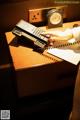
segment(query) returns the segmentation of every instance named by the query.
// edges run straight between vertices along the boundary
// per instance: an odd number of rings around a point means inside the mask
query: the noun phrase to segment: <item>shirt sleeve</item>
[[[73,36],[75,39],[75,40],[79,41],[77,40],[80,40],[80,26],[78,27],[72,28],[72,32]]]

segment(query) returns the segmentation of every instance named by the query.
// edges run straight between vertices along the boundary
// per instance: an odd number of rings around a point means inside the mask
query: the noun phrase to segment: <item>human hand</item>
[[[49,45],[53,46],[51,45],[53,45],[55,41],[59,41],[57,42],[61,41],[59,42],[63,41],[61,42],[66,41],[66,43],[69,39],[73,38],[73,37],[72,33],[70,29],[68,29],[64,31],[56,30],[58,31],[47,31],[44,33],[42,35],[48,38],[49,42]]]

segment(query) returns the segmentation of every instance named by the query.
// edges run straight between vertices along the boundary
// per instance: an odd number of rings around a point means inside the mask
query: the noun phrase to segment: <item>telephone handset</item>
[[[48,43],[48,38],[45,37],[41,35],[44,31],[41,29],[23,20],[20,20],[16,25],[14,29],[13,28],[12,33],[20,37],[21,36],[22,36],[29,39],[34,42],[34,45],[41,49],[45,49],[45,48]]]

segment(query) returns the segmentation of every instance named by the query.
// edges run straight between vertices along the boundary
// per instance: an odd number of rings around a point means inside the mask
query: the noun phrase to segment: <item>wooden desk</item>
[[[34,95],[36,94],[43,93],[49,91],[58,89],[71,86],[72,85],[73,85],[75,80],[76,66],[73,65],[58,58],[54,56],[47,54],[46,51],[42,54],[39,53],[32,50],[34,49],[26,47],[25,47],[21,45],[17,46],[14,45],[15,41],[16,43],[15,37],[11,32],[7,32],[9,33],[6,33],[7,41],[9,45],[9,47],[13,62],[16,73],[16,78],[17,82],[18,92],[19,97],[26,96]],[[76,23],[80,24],[80,21],[76,21],[78,22],[66,23],[63,26],[63,27],[57,29],[64,29],[69,27],[69,28],[73,26],[73,24],[77,24]],[[43,27],[44,30],[48,29],[45,27]]]

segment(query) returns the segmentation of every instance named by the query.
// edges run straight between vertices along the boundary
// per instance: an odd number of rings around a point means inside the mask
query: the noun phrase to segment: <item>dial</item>
[[[51,28],[58,27],[62,26],[63,20],[63,15],[61,10],[57,9],[53,9],[47,12],[49,13],[47,14],[48,18],[48,27]]]
[[[55,12],[51,14],[53,15],[50,16],[50,23],[55,25],[59,24],[62,20],[62,17],[60,13],[59,12]]]

